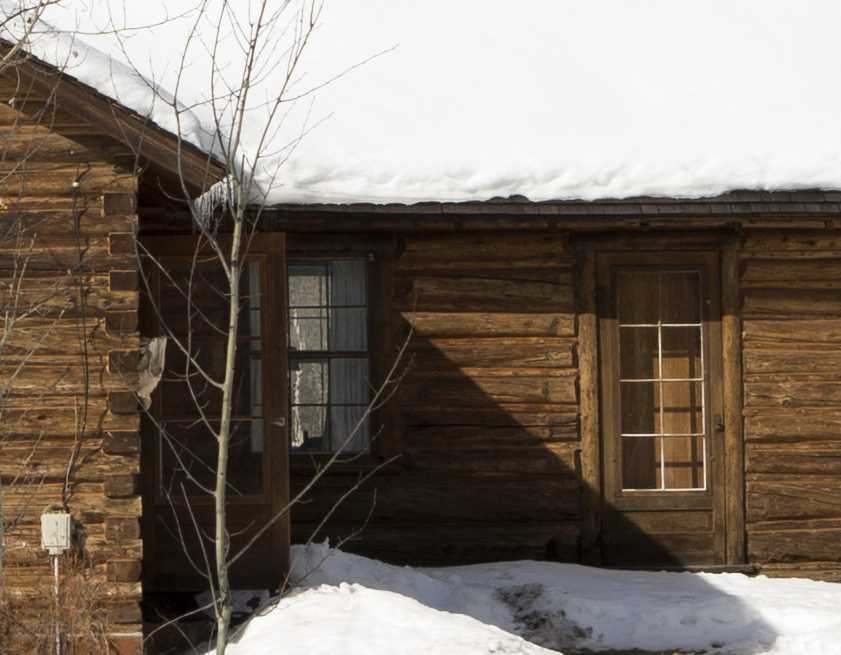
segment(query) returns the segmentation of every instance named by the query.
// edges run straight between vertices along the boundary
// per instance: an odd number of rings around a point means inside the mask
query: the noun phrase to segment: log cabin
[[[279,205],[267,209],[250,252],[240,373],[244,382],[230,467],[235,544],[281,509],[302,489],[362,416],[406,343],[398,382],[356,432],[343,459],[237,563],[238,586],[276,588],[288,567],[289,543],[328,538],[347,549],[391,562],[438,565],[530,558],[604,566],[736,570],[841,580],[841,207],[841,192],[818,190],[736,191],[704,199],[648,198],[532,202],[519,196],[464,203]],[[21,295],[40,310],[22,319],[3,353],[5,425],[0,455],[6,528],[3,585],[24,597],[50,576],[47,553],[40,549],[39,514],[50,507],[66,507],[75,519],[78,547],[94,565],[121,653],[140,652],[143,598],[199,591],[202,583],[184,557],[168,489],[177,488],[186,452],[200,464],[207,446],[176,379],[177,357],[171,356],[146,416],[136,398],[142,345],[161,332],[153,305],[177,307],[165,281],[139,272],[138,244],[176,269],[196,241],[189,217],[167,194],[179,150],[187,183],[197,194],[225,173],[213,159],[79,81],[31,58],[2,81],[3,221],[26,239],[28,276],[3,303],[7,314]],[[6,287],[12,289],[21,240],[2,246]],[[184,448],[175,459],[160,434],[160,425],[182,433]],[[330,512],[350,488],[384,461],[386,465]],[[202,335],[211,365],[216,364],[213,335]]]

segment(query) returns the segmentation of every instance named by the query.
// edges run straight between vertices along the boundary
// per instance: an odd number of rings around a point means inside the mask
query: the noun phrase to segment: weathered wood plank
[[[748,531],[748,550],[749,560],[761,563],[772,562],[813,561],[841,561],[841,549],[837,548],[841,540],[841,528],[797,530]]]
[[[534,257],[530,258],[496,261],[485,259],[465,259],[461,258],[441,260],[401,261],[396,274],[401,278],[426,277],[532,281],[556,284],[570,284],[570,274],[571,260],[563,260],[553,257],[545,258]]]
[[[554,403],[575,404],[577,400],[576,380],[571,378],[551,379],[536,377],[514,377],[500,378],[478,377],[462,377],[454,379],[440,378],[436,380],[416,381],[410,380],[401,384],[400,393],[403,401],[409,403],[448,403],[452,406],[467,406],[480,407],[485,404],[502,402],[511,403],[523,402],[528,403]]]
[[[815,478],[801,479],[796,475],[785,481],[774,480],[770,481],[750,481],[747,486],[747,519],[749,523],[761,521],[812,518],[841,518],[841,484],[837,478]]]
[[[751,289],[745,289],[743,303],[743,314],[746,318],[753,317],[757,318],[775,316],[795,318],[812,317],[836,317],[841,316],[841,290],[823,290]]]
[[[541,282],[471,278],[451,278],[418,277],[409,279],[398,280],[395,293],[395,305],[403,311],[433,311],[525,313],[533,312],[543,314],[551,312],[568,313],[573,311],[574,293],[572,286]]]
[[[822,406],[831,407],[841,405],[841,382],[819,382],[784,381],[780,382],[747,382],[745,386],[745,405],[758,407],[765,406],[771,407],[776,406]]]
[[[404,525],[408,523],[458,522],[468,525],[506,521],[564,520],[580,515],[580,487],[575,479],[558,476],[496,476],[492,478],[421,475],[415,472],[398,476],[373,479],[358,491],[353,493],[340,507],[344,522],[364,524],[370,512],[370,521],[381,524],[392,522]],[[325,481],[316,492],[309,494],[303,503],[292,508],[293,522],[314,523],[323,518],[352,482],[333,478]],[[293,480],[293,495],[308,479]]]
[[[841,439],[841,411],[833,408],[793,408],[786,410],[774,410],[763,407],[746,411],[746,440],[791,441],[806,439],[815,439],[834,440]]]
[[[566,426],[570,419],[569,408],[560,405],[528,404],[523,403],[515,404],[501,403],[494,407],[479,408],[471,407],[455,408],[448,405],[437,405],[425,403],[418,405],[405,405],[404,410],[407,425],[416,426],[473,426],[496,427],[519,427],[534,426],[553,430],[555,426]]]
[[[493,234],[441,235],[427,236],[423,234],[406,237],[403,251],[400,257],[399,266],[410,266],[417,262],[433,260],[449,260],[460,259],[470,261],[480,261],[518,259],[527,259],[539,257],[555,258],[559,259],[570,255],[568,235],[560,233],[546,234],[537,237],[519,232],[499,233]]]
[[[410,370],[434,371],[451,370],[462,367],[525,368],[568,368],[574,365],[573,355],[574,341],[568,339],[541,337],[521,337],[517,338],[479,338],[414,340],[411,348],[413,359]]]
[[[793,375],[804,373],[841,373],[841,351],[812,351],[801,348],[797,350],[747,350],[744,355],[745,369],[746,374],[760,374]]]
[[[773,321],[761,320],[743,321],[743,338],[746,348],[789,349],[793,348],[806,347],[811,350],[821,349],[833,351],[841,346],[841,319],[822,319],[818,318],[806,320],[788,318],[784,320]]]
[[[817,289],[834,289],[841,288],[841,258],[806,259],[806,260],[786,258],[784,259],[751,259],[743,262],[742,267],[741,284],[743,288],[768,288]]]
[[[571,313],[532,314],[461,312],[403,312],[401,316],[405,323],[413,328],[416,337],[459,337],[524,336],[571,337],[575,335],[575,316]]]
[[[808,440],[783,443],[770,443],[754,442],[748,443],[746,468],[747,474],[791,474],[795,475],[810,474],[841,474],[841,442]]]
[[[524,446],[512,448],[485,448],[463,449],[451,448],[447,450],[433,449],[413,449],[408,454],[408,465],[419,474],[436,474],[483,475],[520,474],[526,477],[533,475],[554,475],[570,477],[577,477],[575,454],[579,447],[576,443],[548,442],[537,446]]]
[[[483,447],[487,448],[521,446],[549,441],[577,441],[579,437],[579,422],[577,414],[564,415],[564,422],[559,421],[547,426],[411,426],[407,428],[406,443],[411,448],[441,449],[456,448]]]
[[[791,233],[769,232],[749,232],[744,241],[744,253],[756,253],[762,255],[773,252],[780,252],[789,255],[802,252],[811,253],[816,257],[826,257],[828,253],[841,253],[841,235],[838,231],[824,230],[814,231],[801,230]]]

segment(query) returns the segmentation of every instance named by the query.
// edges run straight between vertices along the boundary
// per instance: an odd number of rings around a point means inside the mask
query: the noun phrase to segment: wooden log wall
[[[590,354],[580,349],[597,345],[583,334],[590,315],[579,313],[588,294],[587,270],[574,263],[567,235],[560,232],[473,232],[458,236],[420,231],[402,234],[394,267],[392,341],[413,324],[411,372],[402,384],[393,415],[383,421],[391,453],[404,452],[407,457],[350,498],[319,536],[343,537],[364,527],[357,539],[343,546],[390,560],[418,563],[452,563],[516,557],[551,557],[589,561],[586,531],[597,503],[586,468],[593,445],[582,441],[582,420],[598,415],[579,390]],[[723,239],[696,229],[693,236],[665,235],[647,243],[654,248],[721,248],[724,263],[736,271],[724,276],[727,321],[736,326],[725,355],[740,359],[743,408],[726,421],[733,434],[741,417],[746,458],[728,457],[728,502],[745,503],[746,524],[730,526],[728,562],[756,564],[766,574],[841,578],[841,371],[841,232],[794,221],[745,228],[740,239],[732,231]],[[306,504],[293,511],[293,541],[307,539],[330,506],[366,468],[362,465],[327,478]],[[618,240],[632,249],[638,238],[631,229],[618,232]],[[298,466],[293,491],[308,478]]]
[[[743,296],[744,400],[746,451],[746,495],[748,560],[761,565],[764,573],[784,575],[793,574],[841,580],[841,396],[841,232],[831,230],[747,232],[743,247],[740,276]]]
[[[363,527],[359,537],[342,546],[391,561],[430,564],[524,558],[577,560],[583,493],[580,477],[575,270],[567,237],[556,234],[476,233],[464,235],[406,235],[401,238],[385,303],[391,309],[389,347],[392,353],[412,326],[408,372],[388,410],[379,415],[372,431],[383,428],[382,443],[373,448],[384,456],[402,452],[403,458],[351,497],[319,537],[344,538]],[[293,542],[307,539],[333,502],[360,473],[352,466],[347,475],[329,475],[307,502],[293,510]],[[294,464],[293,491],[307,481],[307,474]]]
[[[65,477],[69,478],[66,500],[77,526],[80,551],[93,568],[92,583],[100,587],[115,634],[114,641],[124,653],[139,649],[142,545],[139,528],[141,501],[136,481],[139,468],[139,418],[132,395],[136,373],[131,364],[138,350],[137,315],[138,292],[133,240],[138,227],[136,204],[138,177],[114,162],[115,144],[99,135],[98,129],[50,106],[46,98],[24,97],[12,82],[0,81],[0,296],[3,312],[18,313],[35,305],[39,308],[18,322],[11,333],[0,332],[8,341],[0,354],[0,380],[6,385],[0,436],[0,474],[3,482],[3,515],[8,523],[2,585],[8,594],[25,600],[42,592],[51,577],[47,554],[40,547],[40,514],[47,508],[61,507]],[[22,245],[27,267],[18,293],[11,288]],[[21,243],[5,230],[19,222],[23,229]]]

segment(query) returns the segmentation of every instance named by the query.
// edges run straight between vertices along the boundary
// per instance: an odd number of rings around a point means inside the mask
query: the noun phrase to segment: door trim
[[[599,349],[597,366],[599,397],[601,468],[602,532],[608,527],[602,523],[608,518],[603,509],[605,504],[620,512],[639,510],[707,510],[711,511],[713,548],[711,563],[722,564],[731,560],[727,530],[739,517],[726,521],[726,515],[731,504],[727,502],[728,479],[724,472],[733,470],[728,461],[725,435],[713,426],[713,415],[725,416],[724,402],[725,390],[723,359],[721,264],[722,260],[720,249],[701,247],[693,250],[671,251],[662,249],[606,250],[593,255],[597,292],[595,321],[598,327]],[[618,444],[607,440],[615,436],[606,434],[611,425],[616,426],[617,416],[605,413],[618,411],[615,374],[606,359],[618,366],[616,358],[611,356],[615,348],[612,275],[615,267],[680,267],[690,261],[704,270],[704,320],[706,335],[704,350],[708,368],[707,396],[710,402],[707,418],[710,456],[707,463],[708,486],[704,491],[644,492],[622,491]]]
[[[726,564],[741,564],[747,562],[746,543],[745,488],[745,454],[743,406],[742,336],[739,255],[740,246],[738,239],[730,238],[721,249],[721,330],[723,374],[722,383],[724,398],[724,443],[726,547]]]

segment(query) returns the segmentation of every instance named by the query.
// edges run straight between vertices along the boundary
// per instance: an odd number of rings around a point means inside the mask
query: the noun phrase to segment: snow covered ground
[[[325,545],[294,548],[294,574],[299,586],[276,606],[266,607],[238,636],[230,655],[317,655],[321,654],[376,655],[445,653],[451,655],[513,654],[536,655],[569,649],[612,649],[673,650],[740,654],[831,655],[841,653],[841,585],[795,579],[773,579],[732,574],[658,573],[605,570],[573,565],[526,561],[434,569],[398,567],[331,549]]]

